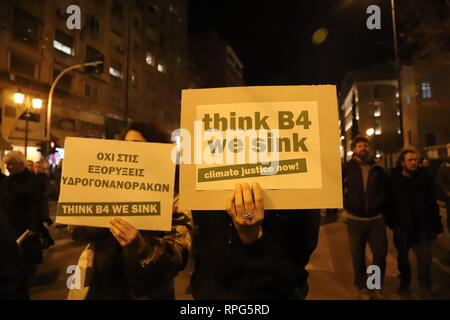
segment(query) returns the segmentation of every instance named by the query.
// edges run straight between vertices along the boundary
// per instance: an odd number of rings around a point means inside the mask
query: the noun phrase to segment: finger
[[[226,210],[230,215],[234,216],[236,214],[234,205],[235,193],[234,191],[233,191],[228,198],[226,204]]]
[[[120,238],[113,234],[113,236],[119,243],[122,247],[126,246],[126,243]]]
[[[126,245],[126,243],[127,243],[125,238],[119,230],[113,226],[112,227],[111,225],[110,230],[114,237],[118,240],[121,245]]]
[[[243,196],[244,204],[244,210],[246,213],[249,212],[254,212],[255,208],[252,192],[249,185],[246,183],[242,184],[241,184]]]
[[[126,221],[120,218],[115,218],[114,220],[116,221],[118,225],[120,225],[126,229],[132,231],[137,229],[132,225]]]
[[[252,188],[254,200],[256,207],[259,210],[264,210],[264,206],[263,199],[262,191],[258,183],[256,182],[255,181],[252,185]]]
[[[126,234],[129,232],[127,228],[126,228],[115,219],[114,219],[110,221],[110,225],[114,226],[115,228],[121,232],[121,233]]]
[[[240,184],[237,184],[235,190],[235,212],[237,217],[241,217],[244,213],[244,207],[242,195],[242,190]]]

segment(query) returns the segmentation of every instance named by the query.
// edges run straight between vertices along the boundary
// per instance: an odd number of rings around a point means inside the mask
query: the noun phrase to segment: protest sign
[[[247,183],[258,182],[264,191],[265,208],[270,209],[342,208],[340,145],[336,91],[335,86],[278,86],[276,87],[248,87],[184,90],[182,101],[182,116],[180,136],[181,184],[180,202],[183,207],[199,210],[215,210],[224,209],[226,198],[237,183]]]
[[[169,144],[133,142],[79,138],[67,138],[65,142],[65,154],[61,182],[61,191],[57,211],[56,223],[102,227],[109,227],[109,220],[115,217],[119,217],[129,222],[137,229],[167,231],[171,230],[172,209],[175,173],[175,166],[170,157],[173,145]]]

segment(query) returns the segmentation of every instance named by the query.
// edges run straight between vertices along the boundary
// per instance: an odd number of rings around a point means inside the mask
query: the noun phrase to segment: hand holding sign
[[[254,182],[251,189],[247,183],[245,183],[236,185],[235,191],[230,196],[226,205],[226,209],[231,218],[232,218],[241,240],[245,244],[251,243],[262,237],[262,223],[264,219],[264,206],[262,192],[258,184]]]
[[[115,218],[110,221],[110,230],[113,235],[122,247],[128,247],[131,245],[135,245],[140,249],[143,245],[144,241],[139,231],[133,226],[129,223],[124,220],[119,218]]]

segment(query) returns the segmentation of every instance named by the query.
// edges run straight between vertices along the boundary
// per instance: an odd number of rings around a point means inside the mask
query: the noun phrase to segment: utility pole
[[[401,78],[401,68],[399,52],[397,36],[396,16],[395,11],[395,0],[391,0],[392,23],[393,25],[393,37],[394,45],[395,61],[396,73],[398,89],[398,103],[400,115],[400,122],[401,138],[401,142],[403,148],[404,142],[403,136],[404,138],[403,125],[403,114],[402,101]]]
[[[127,42],[126,61],[125,84],[125,97],[124,120],[124,125],[126,126],[127,124],[129,112],[129,88],[130,70],[130,66],[131,44],[131,38],[132,20],[133,1],[128,1],[128,19]]]

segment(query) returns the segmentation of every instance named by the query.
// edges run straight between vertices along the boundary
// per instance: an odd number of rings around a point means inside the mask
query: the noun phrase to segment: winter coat
[[[194,221],[199,230],[194,241],[195,263],[195,269],[191,281],[193,299],[304,299],[308,291],[307,281],[308,274],[305,267],[318,242],[320,219],[320,213],[304,210],[284,210],[280,211],[266,211],[263,223],[263,237],[251,244],[242,243],[231,219],[225,211],[194,212]]]
[[[173,203],[172,226],[171,231],[167,232],[159,231],[140,231],[145,243],[140,252],[136,247],[122,248],[107,228],[82,227],[72,226],[69,229],[74,240],[79,241],[89,241],[90,243],[81,256],[79,261],[82,277],[81,289],[70,290],[68,299],[75,300],[83,299],[92,300],[133,299],[168,299],[173,298],[173,281],[177,274],[186,267],[190,252],[192,240],[192,216],[190,210],[181,210],[178,206],[178,196],[176,196]]]
[[[2,208],[7,215],[17,238],[28,229],[38,232],[42,213],[42,193],[39,188],[35,175],[25,169],[20,173],[8,176],[3,183],[1,204]]]
[[[432,178],[424,171],[420,169],[410,177],[405,177],[402,173],[401,168],[395,168],[392,172],[389,178],[389,207],[386,221],[389,227],[394,229],[401,229],[403,233],[413,240],[417,240],[420,235],[425,235],[430,239],[442,232],[443,228],[440,218],[439,209],[435,195],[435,185]]]
[[[348,213],[358,217],[366,218],[370,218],[384,213],[387,199],[386,188],[386,177],[383,169],[372,162],[370,166],[367,184],[367,191],[365,191],[364,186],[361,166],[355,159],[351,159],[348,163],[344,164],[342,174],[344,194],[344,207]]]

